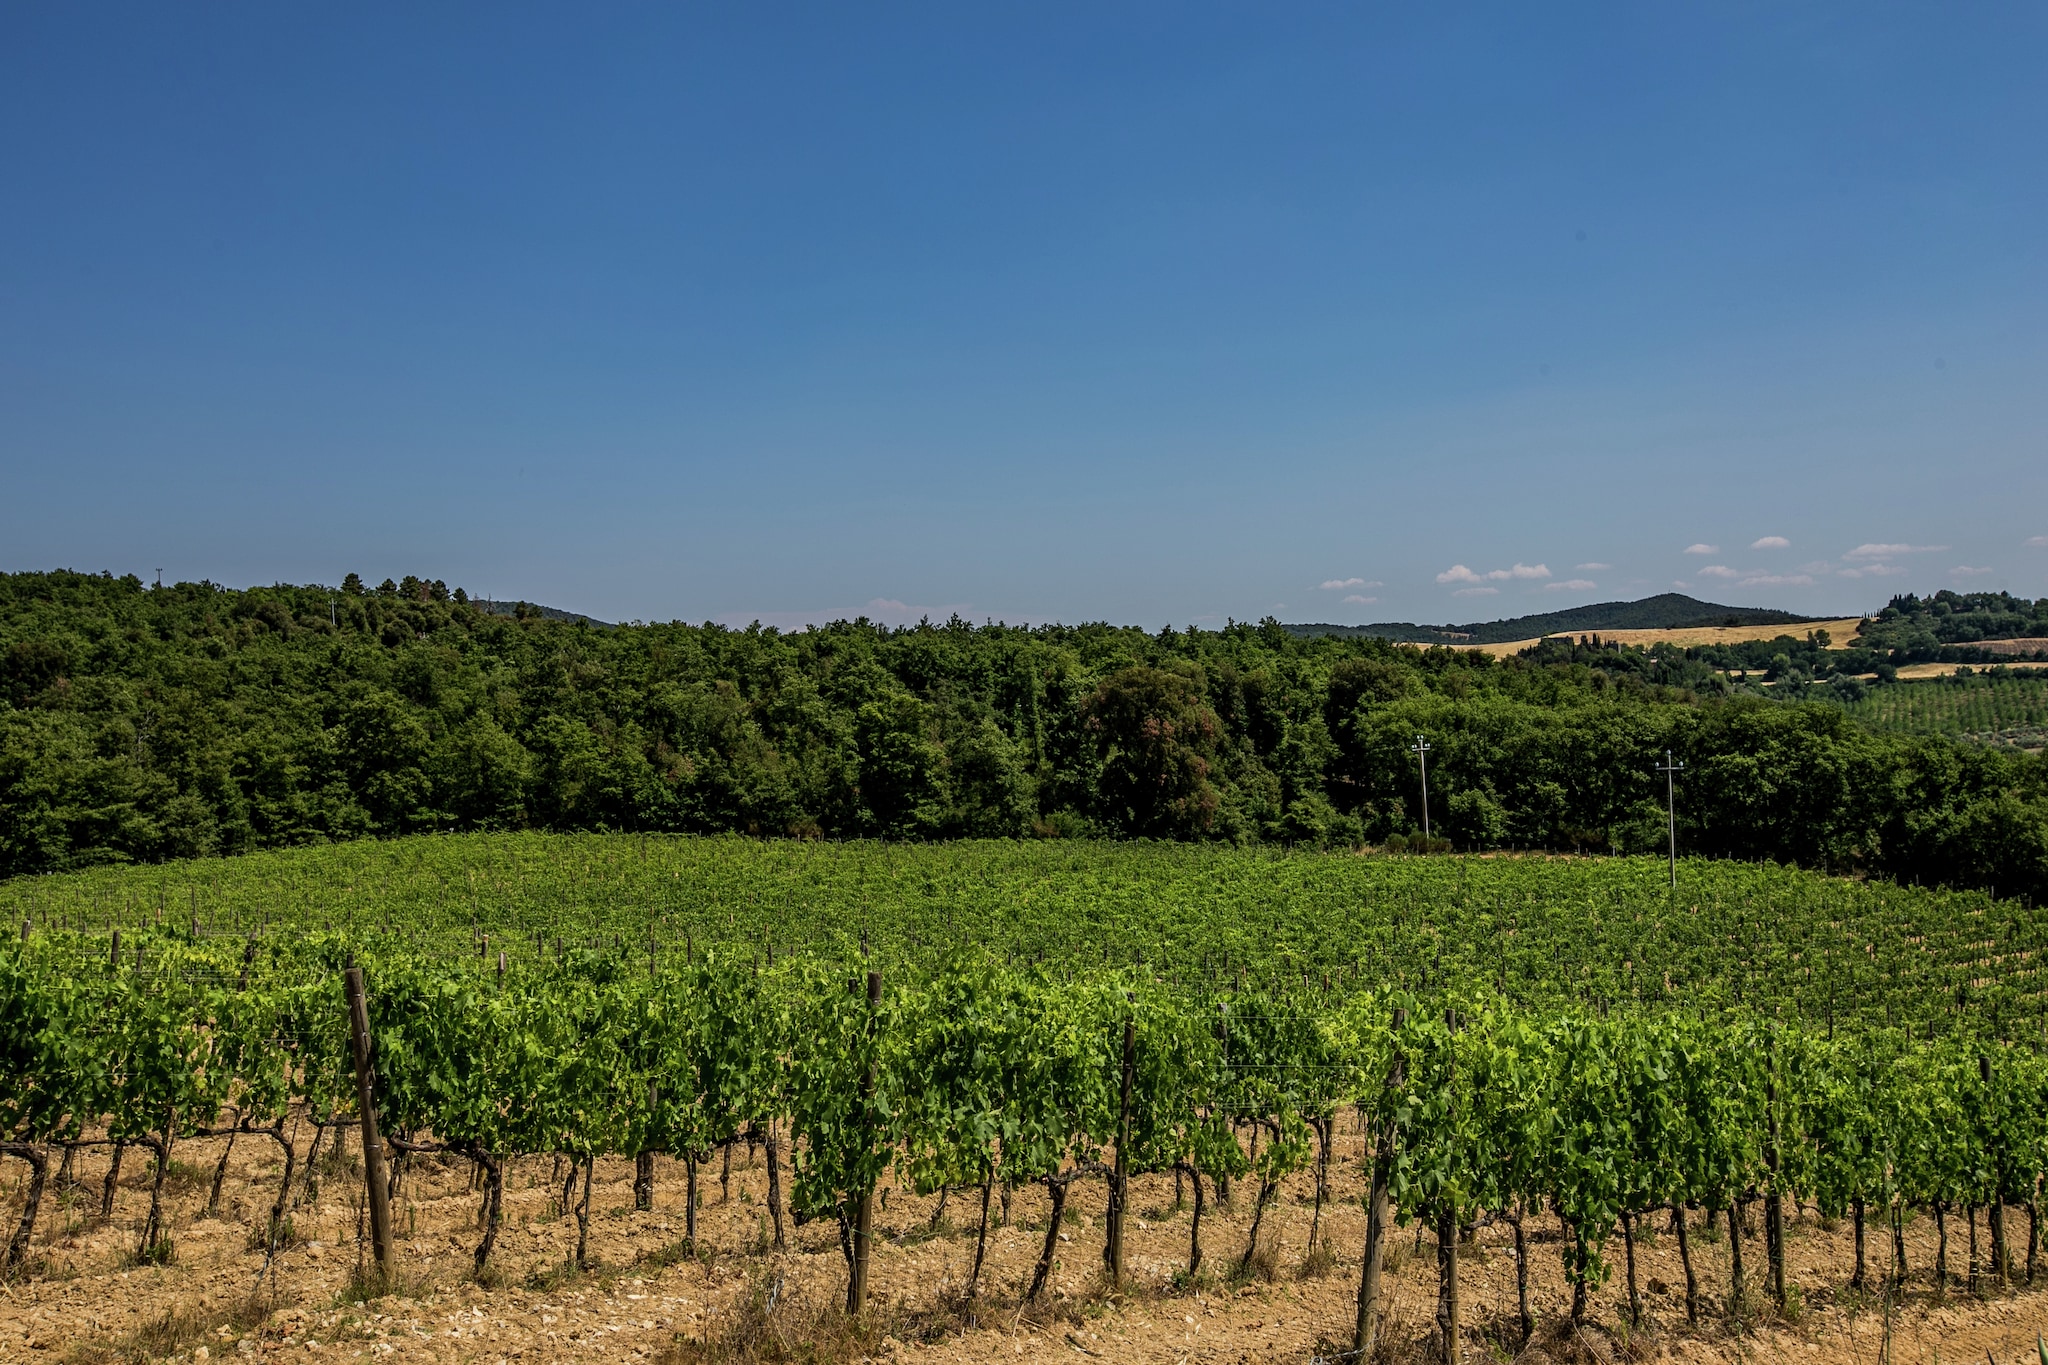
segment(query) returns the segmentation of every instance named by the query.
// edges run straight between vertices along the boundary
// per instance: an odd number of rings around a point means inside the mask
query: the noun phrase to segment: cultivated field
[[[1669,629],[1648,629],[1561,633],[1560,638],[1575,638],[1582,634],[1597,634],[1602,641],[1645,647],[1660,643],[1687,646],[1740,643],[1789,636],[1800,638],[1815,630],[1824,629],[1830,633],[1830,648],[1847,648],[1856,636],[1861,624],[1861,617],[1793,624]],[[1538,644],[1543,637],[1533,637],[1525,640],[1479,645],[1457,645],[1452,648],[1479,650],[1495,657],[1511,656]]]
[[[1874,690],[1861,701],[1844,706],[1851,716],[1873,729],[1909,733],[1949,735],[2037,750],[2048,737],[2048,677],[1995,677],[1978,672],[1977,676]]]
[[[1456,1284],[1467,1358],[1751,1358],[1761,1351],[1854,1359],[1954,1342],[2010,1360],[2044,1313],[2032,1290],[2048,1135],[2041,915],[1987,895],[1884,886],[1759,865],[1641,859],[1371,856],[1136,844],[852,844],[526,835],[417,838],[15,882],[0,888],[23,930],[0,947],[0,1117],[12,1139],[0,1359],[200,1359],[289,1348],[295,1358],[776,1360],[890,1358],[1302,1359],[1350,1342],[1373,1181],[1393,1213],[1380,1357],[1423,1359],[1439,1293]],[[364,1281],[356,1052],[342,981],[352,963],[368,986],[362,1020],[384,1132],[396,1138],[396,1283]],[[836,1313],[864,1207],[876,1220],[869,1308],[856,1322]],[[1112,1192],[1128,1170],[1122,1284],[1103,1281]]]

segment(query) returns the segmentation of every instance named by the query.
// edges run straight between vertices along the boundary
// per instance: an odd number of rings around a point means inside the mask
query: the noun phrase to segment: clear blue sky
[[[2040,3],[1396,6],[590,6],[20,5],[0,15],[0,569],[70,567],[241,584],[417,574],[614,618],[797,622],[857,611],[1132,622],[1474,620],[1688,586],[1717,600],[1846,613],[1949,584],[2048,594],[2048,17]]]

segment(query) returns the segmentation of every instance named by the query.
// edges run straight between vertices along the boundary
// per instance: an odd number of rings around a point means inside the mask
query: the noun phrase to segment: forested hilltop
[[[1276,622],[1186,633],[1095,625],[1018,628],[953,621],[895,630],[859,621],[796,634],[673,624],[616,626],[485,612],[435,581],[239,590],[59,572],[0,576],[0,874],[434,830],[507,828],[720,831],[799,837],[1122,836],[1329,844],[1388,841],[1419,826],[1414,735],[1429,735],[1433,829],[1461,846],[1644,850],[1661,847],[1664,750],[1681,759],[1679,837],[1687,850],[2048,894],[2048,771],[2039,757],[1862,730],[1835,707],[1748,695],[1702,661],[1674,656],[1647,672],[1614,651],[1562,649],[1510,660],[1368,639],[1300,638]]]
[[[1909,593],[1893,597],[1885,609],[1864,627],[1859,638],[1870,649],[1887,651],[1894,663],[1925,661],[1978,662],[2000,657],[1972,647],[1994,641],[2048,637],[2048,597],[2032,601],[2003,592],[1963,594],[1944,589],[1924,599]]]
[[[1404,622],[1346,626],[1323,624],[1289,625],[1290,632],[1302,635],[1376,636],[1398,642],[1430,644],[1514,642],[1552,634],[1646,629],[1653,630],[1716,626],[1763,625],[1798,626],[1814,619],[1772,609],[1733,607],[1702,601],[1680,593],[1665,593],[1633,601],[1597,603],[1533,615],[1460,625],[1428,626]]]

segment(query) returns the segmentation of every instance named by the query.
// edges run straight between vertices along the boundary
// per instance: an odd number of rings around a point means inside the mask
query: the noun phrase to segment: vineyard
[[[1521,1306],[1487,1330],[1527,1339],[1536,1225],[1553,1226],[1573,1324],[1613,1275],[1639,1317],[1638,1240],[1668,1226],[1679,1239],[1687,1320],[1776,1309],[1819,1290],[1891,1298],[1911,1271],[1947,1284],[1949,1226],[1967,1224],[1972,1282],[2033,1281],[2039,1252],[2038,1195],[2048,1163],[2048,1073],[2038,914],[1992,896],[1853,883],[1771,866],[1682,863],[1673,888],[1655,860],[1365,857],[1140,844],[828,844],[524,835],[413,839],[8,883],[0,891],[21,932],[0,954],[0,1131],[31,1173],[5,1259],[29,1264],[42,1192],[82,1151],[135,1149],[156,1174],[133,1258],[144,1265],[171,1255],[158,1195],[177,1142],[226,1133],[279,1148],[283,1175],[256,1242],[275,1252],[303,1125],[345,1131],[362,1109],[343,981],[359,968],[378,1119],[398,1162],[454,1155],[474,1166],[480,1212],[470,1263],[491,1275],[512,1162],[549,1157],[585,1260],[593,1167],[604,1158],[636,1162],[635,1202],[651,1199],[654,1153],[684,1164],[688,1242],[695,1242],[699,1167],[740,1143],[765,1143],[774,1244],[811,1222],[837,1231],[851,1309],[862,1308],[875,1190],[960,1191],[982,1211],[966,1299],[977,1298],[992,1195],[1042,1190],[1052,1209],[1024,1302],[1044,1292],[1069,1192],[1094,1181],[1107,1189],[1102,1274],[1121,1282],[1128,1181],[1165,1172],[1194,1194],[1183,1276],[1244,1274],[1284,1181],[1313,1181],[1312,1249],[1323,1229],[1340,1129],[1356,1134],[1367,1246],[1330,1248],[1359,1281],[1357,1321],[1328,1324],[1332,1340],[1365,1350],[1379,1330],[1381,1260],[1397,1225],[1432,1230],[1439,1248],[1438,1332],[1460,1349],[1459,1239],[1481,1224],[1512,1227]],[[1788,1204],[1854,1221],[1857,1257],[1847,1285],[1803,1285],[1784,1248]],[[1716,1296],[1696,1284],[1689,1239],[1761,1215],[1764,1258]],[[1215,1253],[1203,1243],[1203,1204],[1236,1188],[1252,1212],[1246,1244]],[[1908,1266],[1903,1231],[1923,1211],[1944,1230],[1936,1266]]]
[[[1914,734],[1935,734],[1964,737],[2009,747],[2039,750],[2048,740],[2048,676],[2003,677],[1981,672],[1973,676],[1929,680],[1873,689],[1860,700],[1844,705],[1854,719],[1875,730]]]

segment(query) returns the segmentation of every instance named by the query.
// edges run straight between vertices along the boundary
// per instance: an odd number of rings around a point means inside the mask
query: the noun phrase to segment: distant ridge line
[[[1793,625],[1838,618],[1805,616],[1774,609],[1731,606],[1704,601],[1680,593],[1666,593],[1634,601],[1614,601],[1488,622],[1434,626],[1396,621],[1353,626],[1325,623],[1287,624],[1282,628],[1299,637],[1380,638],[1402,643],[1479,645],[1512,642],[1550,634],[1652,629],[1685,629],[1716,626]],[[610,630],[615,624],[582,614],[531,602],[471,598],[471,606],[487,614],[511,618],[523,614]]]
[[[525,609],[526,614],[568,623],[585,623],[594,627],[609,628],[614,624],[585,615],[530,602],[518,601],[499,601],[472,597],[469,604],[486,614],[509,617],[519,616],[521,607]]]
[[[1796,625],[1823,619],[1773,609],[1730,606],[1708,602],[1678,593],[1665,593],[1634,601],[1614,601],[1507,619],[1461,625],[1430,626],[1404,622],[1348,626],[1320,623],[1288,624],[1283,628],[1298,636],[1372,637],[1405,643],[1438,644],[1488,644],[1509,642],[1553,634],[1624,630],[1688,629],[1717,626]]]

